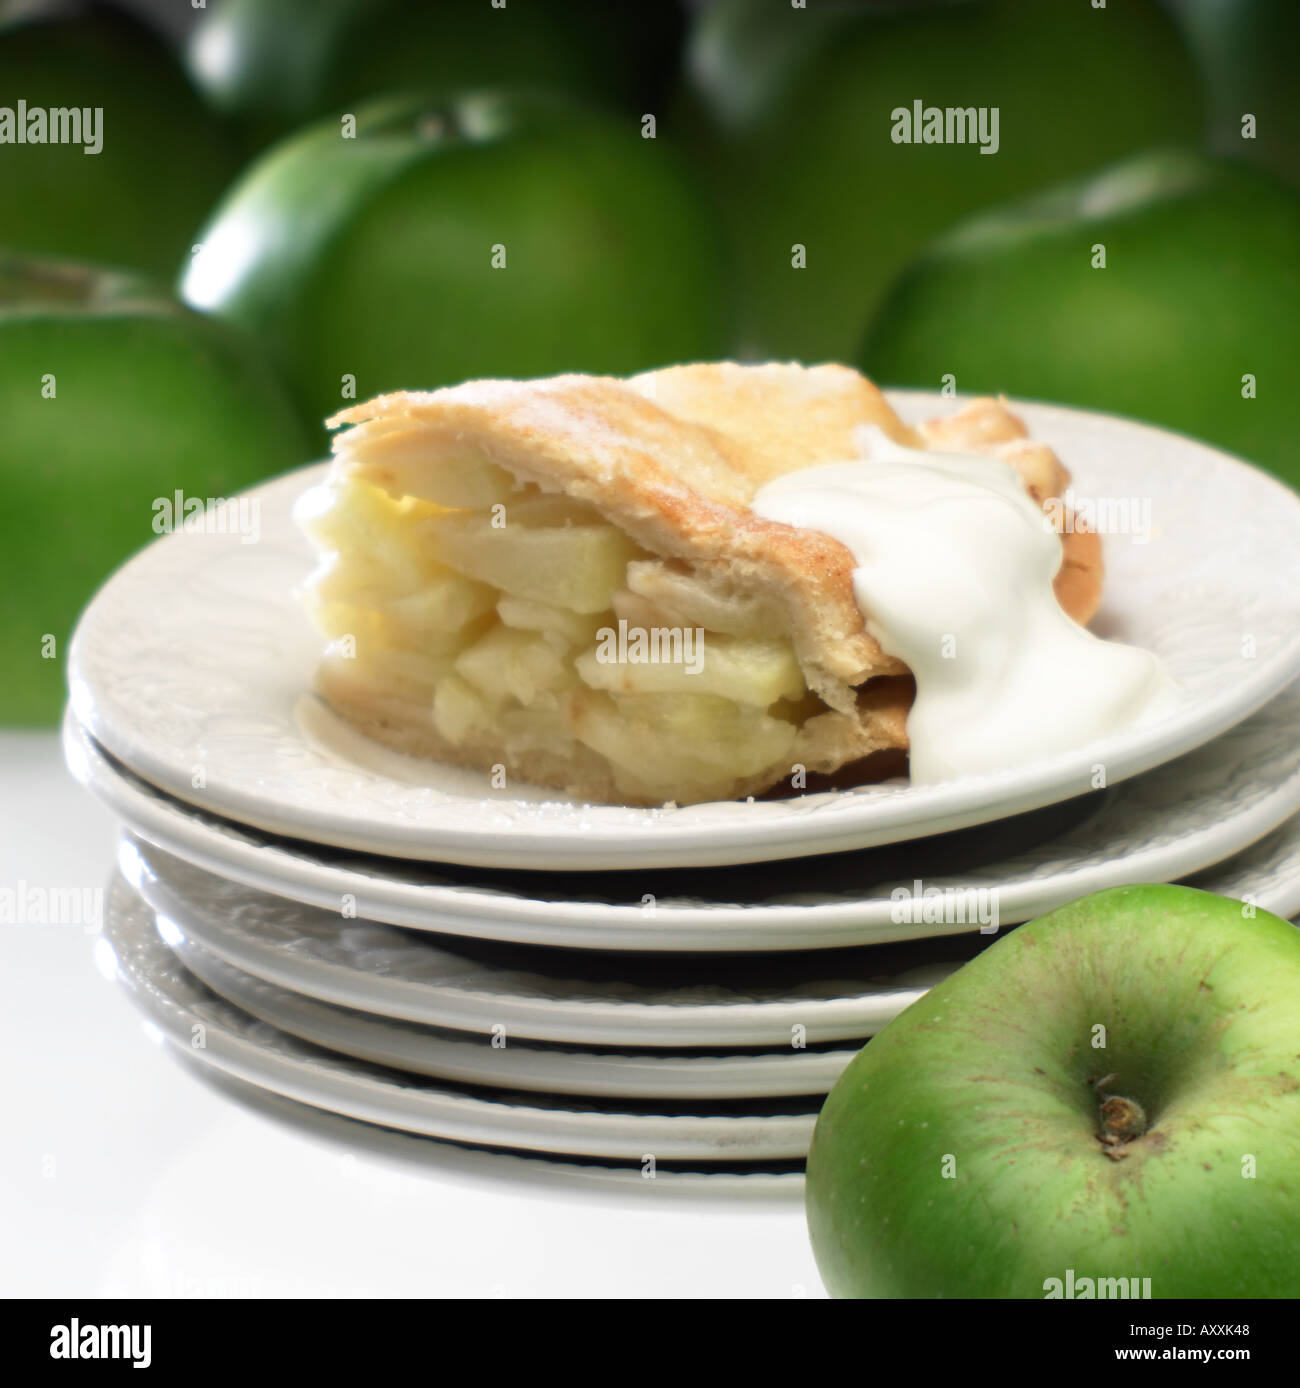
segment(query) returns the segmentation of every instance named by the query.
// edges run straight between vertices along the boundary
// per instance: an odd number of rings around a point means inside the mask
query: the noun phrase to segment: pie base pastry
[[[316,687],[337,714],[392,749],[567,791],[589,801],[643,805],[744,797],[831,774],[842,784],[879,778],[882,751],[906,749],[906,715],[915,691],[909,670],[871,637],[853,595],[853,554],[828,536],[762,519],[748,507],[760,486],[783,473],[859,455],[858,431],[872,424],[903,445],[988,454],[1012,464],[1039,505],[1061,495],[1069,474],[999,400],[977,400],[953,416],[912,429],[869,381],[847,367],[716,363],[677,367],[626,379],[568,375],[536,381],[480,381],[431,392],[389,394],[340,412],[329,478],[300,502],[299,520],[323,556],[302,596],[328,643]],[[1086,624],[1099,604],[1102,572],[1099,538],[1077,526],[1065,534],[1055,594],[1072,618]],[[620,625],[627,633],[679,633],[658,648],[676,660],[603,660]],[[684,658],[688,632],[699,633],[697,669]]]

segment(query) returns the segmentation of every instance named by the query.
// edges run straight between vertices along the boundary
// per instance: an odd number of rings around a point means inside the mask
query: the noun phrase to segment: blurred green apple
[[[1154,141],[1200,138],[1202,115],[1190,61],[1172,23],[1153,0],[1127,0],[1096,10],[1086,2],[1048,5],[1041,0],[964,0],[911,4],[853,0],[795,8],[786,0],[719,0],[701,10],[687,46],[689,98],[680,117],[731,231],[740,277],[739,341],[746,355],[844,359],[857,347],[862,326],[889,281],[925,241],[970,212],[1112,160]],[[991,139],[961,143],[921,142],[935,132],[924,109],[985,111]],[[797,269],[795,245],[806,248]]]
[[[943,1298],[1143,1297],[1238,1298],[1299,1296],[1300,1188],[1300,933],[1286,921],[1233,900],[1185,887],[1156,885],[1098,891],[1016,929],[928,992],[872,1039],[839,1077],[818,1119],[807,1165],[806,1201],[813,1249],[826,1286],[835,1296]]]
[[[71,623],[98,584],[128,555],[156,535],[158,516],[177,515],[175,492],[204,500],[221,498],[309,458],[305,433],[289,400],[254,347],[224,325],[187,310],[142,280],[65,263],[0,256],[0,419],[4,420],[0,467],[6,506],[0,512],[0,653],[6,677],[0,688],[0,723],[45,724],[56,720],[64,698],[63,659]]]
[[[979,216],[936,241],[899,280],[871,324],[859,357],[864,369],[885,384],[935,386],[950,373],[961,391],[992,392],[1098,408],[1165,425],[1234,451],[1300,487],[1300,456],[1296,443],[1296,406],[1300,387],[1300,195],[1255,169],[1187,152],[1167,151],[1137,157],[1092,177]]]
[[[1183,29],[1209,89],[1213,146],[1223,154],[1252,161],[1295,184],[1300,184],[1300,104],[1296,91],[1296,69],[1300,54],[1300,5],[1293,0],[1167,0]],[[1246,125],[1245,117],[1253,117],[1253,127]]]
[[[408,0],[222,0],[211,5],[195,29],[188,48],[190,70],[217,107],[238,119],[258,145],[282,136],[304,123],[404,89],[487,87],[527,84],[625,104],[654,100],[657,75],[671,68],[684,21],[675,4],[616,5],[604,0],[513,0],[499,8],[487,0],[441,0],[436,4],[413,4]]]
[[[11,250],[121,265],[171,279],[197,225],[234,175],[238,161],[232,142],[190,85],[170,49],[153,32],[122,11],[105,4],[58,4],[35,11],[20,7],[0,11],[0,102],[17,116],[20,100],[28,111],[68,108],[92,113],[77,143],[0,142],[0,244]]]
[[[535,376],[567,370],[618,373],[718,355],[724,342],[720,258],[695,193],[659,141],[642,138],[640,124],[542,95],[468,95],[438,100],[414,95],[381,102],[358,111],[354,138],[344,138],[339,120],[329,119],[263,155],[219,207],[181,284],[184,299],[250,330],[268,347],[294,384],[307,415],[318,420],[351,399],[390,389],[430,388],[476,376]]]

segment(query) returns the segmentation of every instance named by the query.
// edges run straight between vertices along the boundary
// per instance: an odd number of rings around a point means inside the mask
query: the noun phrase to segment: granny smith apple
[[[235,187],[196,240],[202,247],[181,280],[184,299],[250,330],[269,348],[294,383],[307,414],[318,420],[354,398],[389,389],[429,388],[477,376],[536,376],[567,370],[618,373],[721,354],[724,330],[720,256],[695,191],[660,141],[642,138],[640,123],[545,95],[473,95],[441,99],[407,95],[360,109],[352,138],[345,122],[330,118],[265,154]]]
[[[152,31],[119,9],[100,4],[65,4],[34,10],[17,6],[0,14],[0,105],[10,114],[11,128],[0,144],[0,244],[11,250],[96,261],[142,270],[170,280],[196,226],[234,174],[238,163],[233,143],[190,85],[172,51]],[[69,120],[53,123],[56,134],[79,137],[51,141],[50,110],[76,112],[76,130]]]
[[[683,22],[675,5],[614,5],[605,0],[513,0],[502,6],[487,0],[441,0],[436,4],[413,4],[408,0],[221,0],[208,6],[188,45],[189,68],[215,105],[242,124],[256,143],[264,143],[314,119],[402,89],[529,84],[622,104],[654,100],[656,75],[671,67]]]
[[[1232,900],[1181,886],[1136,886],[1096,892],[1011,932],[923,996],[866,1045],[835,1084],[816,1125],[807,1170],[807,1210],[814,1252],[825,1283],[834,1295],[868,1297],[1295,1297],[1300,1290],[1300,933],[1285,921]]]
[[[1172,23],[1153,0],[1129,0],[1097,10],[1088,3],[1047,4],[1037,0],[947,0],[908,4],[858,0],[793,7],[788,0],[722,0],[701,8],[686,51],[692,100],[681,118],[730,229],[741,282],[739,335],[745,351],[765,356],[844,359],[857,347],[868,314],[893,276],[927,239],[975,209],[1096,167],[1154,141],[1199,138],[1204,120],[1191,62]],[[927,111],[984,113],[985,140],[925,142],[938,132]]]
[[[227,327],[182,307],[141,279],[65,263],[0,256],[0,479],[6,503],[0,511],[0,723],[53,723],[65,698],[63,657],[70,625],[97,585],[135,549],[156,537],[159,519],[185,517],[174,498],[216,500],[309,458],[305,433],[284,388],[278,385],[258,350]]]
[[[1171,427],[1229,449],[1300,486],[1295,405],[1300,393],[1296,322],[1300,320],[1300,194],[1258,170],[1188,152],[1168,151],[1135,158],[1092,177],[979,216],[937,240],[899,279],[869,327],[858,360],[873,377],[889,384],[934,386],[951,373],[960,391],[993,391],[1108,410]]]
[[[1183,28],[1209,91],[1212,140],[1219,152],[1252,161],[1295,184],[1300,184],[1300,103],[1296,95],[1297,62],[1300,58],[1300,7],[1291,0],[1168,0],[1170,9]]]

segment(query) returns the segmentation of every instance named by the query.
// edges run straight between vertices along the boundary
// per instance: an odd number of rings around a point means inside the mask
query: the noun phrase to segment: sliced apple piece
[[[526,706],[536,701],[541,694],[577,685],[576,677],[555,645],[542,634],[496,625],[456,659],[455,670],[475,688],[491,707],[498,708],[511,698]]]
[[[395,605],[389,608],[373,608],[350,603],[322,601],[309,590],[301,594],[304,607],[316,628],[331,641],[352,636],[359,654],[369,649],[395,648],[450,660],[476,641],[488,627],[490,619],[482,616],[465,623],[455,630],[442,629],[431,624],[416,608],[408,612]]]
[[[606,658],[617,653],[616,637],[609,636],[577,657],[576,668],[581,680],[592,688],[627,694],[656,694],[710,695],[763,709],[781,699],[795,699],[805,690],[802,675],[790,644],[782,641],[757,641],[675,628],[627,628],[627,653],[634,658],[622,661]],[[668,659],[635,660],[636,644],[642,637],[646,657],[656,653]]]
[[[688,625],[677,614],[659,607],[642,596],[625,588],[613,593],[611,604],[615,619],[626,622],[630,628],[681,627]]]
[[[475,735],[489,736],[493,726],[493,711],[478,691],[459,675],[453,672],[444,675],[438,682],[433,695],[433,721],[436,732],[457,747]]]
[[[395,569],[384,564],[381,556],[373,553],[326,551],[304,584],[304,591],[322,601],[338,601],[377,607],[396,595],[418,592],[425,579],[413,565],[408,565],[405,570]],[[452,574],[454,570],[444,569],[445,573]]]
[[[556,708],[544,709],[534,706],[529,708],[507,709],[498,715],[498,724],[504,736],[507,748],[512,752],[545,751],[557,756],[571,756],[574,739],[557,704]]]
[[[448,570],[431,578],[423,588],[411,594],[393,598],[386,603],[386,610],[409,628],[420,632],[443,630],[457,631],[491,613],[495,607],[496,593],[489,585],[478,583]]]
[[[483,509],[507,500],[518,492],[518,483],[511,474],[477,453],[439,450],[417,431],[393,431],[373,444],[364,462],[354,462],[345,449],[344,461],[356,469],[354,475],[396,499],[412,497],[450,509]]]
[[[766,636],[785,629],[785,618],[776,605],[758,598],[732,592],[720,580],[711,582],[707,573],[693,573],[680,568],[671,561],[640,559],[628,564],[627,588],[665,612],[672,614],[678,623],[698,625],[711,632],[741,635]]]
[[[295,504],[295,518],[324,557],[327,571],[321,581],[340,594],[380,589],[406,595],[449,573],[429,545],[420,523],[431,516],[446,514],[439,508],[411,498],[399,502],[357,479],[346,478],[308,489]]]
[[[333,554],[325,558],[309,577],[303,591],[309,601],[345,603],[390,611],[410,627],[419,630],[457,630],[494,609],[497,593],[491,586],[475,581],[431,560],[423,572],[387,570],[363,556]]]
[[[295,521],[319,549],[327,551],[341,549],[373,553],[381,552],[384,544],[398,525],[403,513],[401,501],[357,479],[336,477],[305,490],[296,500],[293,511]]]
[[[540,526],[507,522],[498,528],[487,513],[451,512],[426,518],[421,524],[431,553],[462,573],[517,597],[524,597],[583,614],[602,612],[609,607],[611,592],[623,585],[627,563],[640,552],[630,538],[607,523]]]
[[[593,641],[600,626],[606,624],[610,616],[608,612],[592,614],[582,614],[531,599],[503,595],[497,603],[497,612],[503,624],[515,628],[545,633],[557,637],[567,647],[585,647]]]
[[[621,696],[580,689],[567,697],[568,724],[577,738],[614,764],[619,789],[646,799],[690,798],[725,793],[736,777],[754,775],[787,759],[798,731],[792,725],[753,708],[743,709],[726,699],[708,695],[665,694]]]
[[[506,526],[523,525],[532,528],[550,528],[554,527],[608,525],[595,508],[586,503],[562,494],[531,489],[517,492],[504,504],[504,521]]]

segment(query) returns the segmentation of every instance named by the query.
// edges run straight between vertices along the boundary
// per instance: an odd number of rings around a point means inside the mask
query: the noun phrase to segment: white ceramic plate
[[[656,1161],[769,1161],[804,1156],[821,1100],[712,1101],[711,1107],[663,1101],[652,1107],[602,1103],[454,1087],[334,1055],[285,1034],[228,1004],[191,975],[157,936],[151,912],[119,877],[111,886],[103,941],[118,975],[145,1016],[189,1058],[292,1099],[367,1122],[458,1142],[518,1150],[588,1155],[638,1165],[651,1155]]]
[[[586,1199],[608,1196],[621,1203],[633,1197],[661,1204],[666,1194],[703,1211],[722,1210],[734,1213],[738,1201],[752,1202],[760,1206],[801,1208],[804,1197],[803,1159],[777,1159],[770,1163],[738,1162],[732,1167],[713,1161],[688,1166],[658,1167],[653,1180],[645,1179],[640,1165],[617,1165],[594,1158],[563,1158],[541,1153],[520,1153],[465,1146],[353,1119],[289,1099],[196,1062],[172,1046],[168,1049],[190,1075],[216,1093],[267,1120],[286,1125],[301,1134],[339,1146],[345,1155],[361,1153],[409,1165],[423,1173],[493,1185],[498,1190],[521,1185],[542,1194],[578,1193]]]
[[[120,873],[175,930],[240,970],[291,991],[357,1010],[483,1036],[503,1024],[510,1036],[563,1044],[624,1047],[788,1047],[796,1033],[812,1044],[868,1037],[993,937],[977,935],[822,954],[652,956],[569,951],[434,937],[318,910],[229,883],[127,839],[119,852]]]
[[[825,1095],[862,1044],[828,1050],[787,1047],[783,1050],[706,1055],[666,1051],[634,1054],[544,1046],[510,1037],[504,1026],[498,1034],[454,1032],[338,1007],[275,986],[231,966],[187,936],[171,917],[157,917],[159,936],[196,978],[235,1006],[289,1034],[345,1056],[407,1072],[476,1086],[632,1100],[659,1099],[741,1099],[793,1095]]]
[[[1222,860],[1256,841],[1300,808],[1300,684],[1207,746],[1102,793],[1099,807],[1083,799],[934,839],[823,858],[656,874],[505,874],[344,855],[248,831],[194,809],[155,789],[108,758],[69,714],[64,724],[65,753],[71,770],[142,839],[225,878],[335,912],[348,900],[361,917],[414,928],[489,939],[602,949],[741,950],[806,949],[864,944],[965,930],[958,923],[897,921],[891,892],[920,880],[942,892],[997,893],[1000,922],[1014,924],[1096,889],[1138,882],[1173,880]]]
[[[123,873],[176,930],[241,970],[296,993],[364,1012],[485,1036],[502,1024],[510,1036],[586,1046],[787,1048],[796,1032],[813,1045],[871,1036],[926,990],[996,937],[975,934],[822,953],[656,956],[578,952],[440,938],[339,916],[244,888],[126,840],[119,858]],[[1230,862],[1190,879],[1191,885],[1253,900],[1261,907],[1289,918],[1300,909],[1300,819],[1296,819]]]
[[[1150,501],[1152,528],[1148,543],[1113,535],[1107,546],[1108,580],[1096,631],[1156,651],[1186,692],[1181,710],[1158,724],[1106,738],[1081,751],[992,774],[914,788],[899,782],[782,800],[643,809],[582,804],[527,786],[494,791],[479,774],[385,754],[344,731],[307,691],[320,647],[291,594],[312,563],[307,545],[290,520],[291,502],[322,473],[319,465],[277,479],[248,494],[260,506],[260,538],[180,531],[160,538],[111,578],[84,614],[71,646],[69,680],[76,715],[106,748],[146,779],[189,803],[266,831],[367,852],[463,864],[549,870],[726,864],[839,851],[912,838],[1004,817],[1088,792],[1100,764],[1112,785],[1201,745],[1256,710],[1300,673],[1300,498],[1274,479],[1204,445],[1130,421],[1048,406],[1018,405],[1033,436],[1053,446],[1073,472],[1076,497]],[[912,418],[956,409],[960,401],[909,391],[895,401]]]

